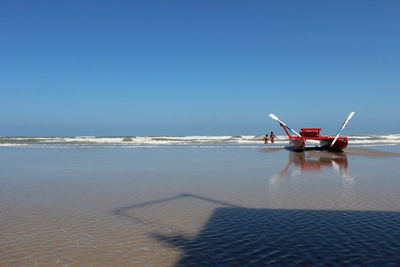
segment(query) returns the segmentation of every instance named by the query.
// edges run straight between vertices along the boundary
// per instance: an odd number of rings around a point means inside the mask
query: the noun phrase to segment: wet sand
[[[296,153],[283,149],[231,148],[189,148],[170,147],[149,149],[99,148],[40,149],[6,148],[0,149],[0,266],[196,266],[307,265],[400,265],[400,202],[399,147],[369,149],[352,148],[343,153],[331,153],[316,151]]]

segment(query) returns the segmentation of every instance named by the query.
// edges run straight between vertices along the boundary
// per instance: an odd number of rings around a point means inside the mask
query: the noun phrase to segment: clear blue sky
[[[326,134],[335,134],[350,111],[358,112],[344,132],[348,134],[385,133],[400,133],[400,1],[268,1],[264,0],[252,1],[168,1],[164,0],[128,1],[39,1],[2,0],[0,4],[0,136],[111,135],[216,135],[263,134],[272,129],[281,134],[277,124],[266,116],[271,111],[295,129],[302,127],[323,127]]]

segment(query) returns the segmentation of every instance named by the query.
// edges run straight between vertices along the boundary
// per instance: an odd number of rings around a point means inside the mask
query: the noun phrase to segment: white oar
[[[331,144],[331,148],[337,140],[341,132],[346,126],[355,113],[356,112],[351,112],[348,116],[345,122],[343,123],[341,128],[335,137],[332,143]]]
[[[294,130],[289,127],[283,122],[275,115],[271,113],[268,116],[274,120],[278,121],[281,124],[291,131],[295,134],[300,137],[302,137],[301,135]]]

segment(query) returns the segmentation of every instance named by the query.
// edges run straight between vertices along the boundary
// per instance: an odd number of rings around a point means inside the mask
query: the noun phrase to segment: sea
[[[400,134],[349,136],[349,146],[344,152],[336,153],[311,149],[299,153],[286,149],[288,138],[280,135],[274,144],[264,144],[263,136],[136,136],[0,137],[0,266],[169,266],[173,267],[184,266],[400,266]]]
[[[263,136],[249,135],[240,135],[236,136],[66,136],[44,137],[0,137],[0,146],[7,147],[53,148],[84,147],[120,147],[129,148],[152,147],[184,146],[195,147],[227,147],[231,146],[238,147],[253,147],[264,146]],[[358,135],[348,136],[349,140],[349,146],[396,146],[400,145],[400,134],[388,134],[384,135]],[[277,147],[282,147],[287,146],[288,142],[287,136],[278,136],[274,144],[268,144]],[[310,140],[306,143],[312,146],[319,142]]]

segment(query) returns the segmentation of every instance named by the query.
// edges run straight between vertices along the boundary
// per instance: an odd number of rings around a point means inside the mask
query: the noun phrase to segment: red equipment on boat
[[[348,143],[348,137],[339,137],[340,132],[342,131],[354,114],[354,112],[351,112],[348,117],[346,121],[343,123],[341,128],[338,133],[335,137],[325,136],[320,135],[321,128],[302,128],[300,134],[290,128],[277,117],[273,113],[269,114],[269,117],[279,122],[282,127],[288,136],[289,142],[293,149],[297,151],[301,151],[305,149],[307,140],[315,140],[320,142],[320,148],[333,151],[340,151],[347,147]],[[292,136],[288,130],[296,134],[295,136]]]

